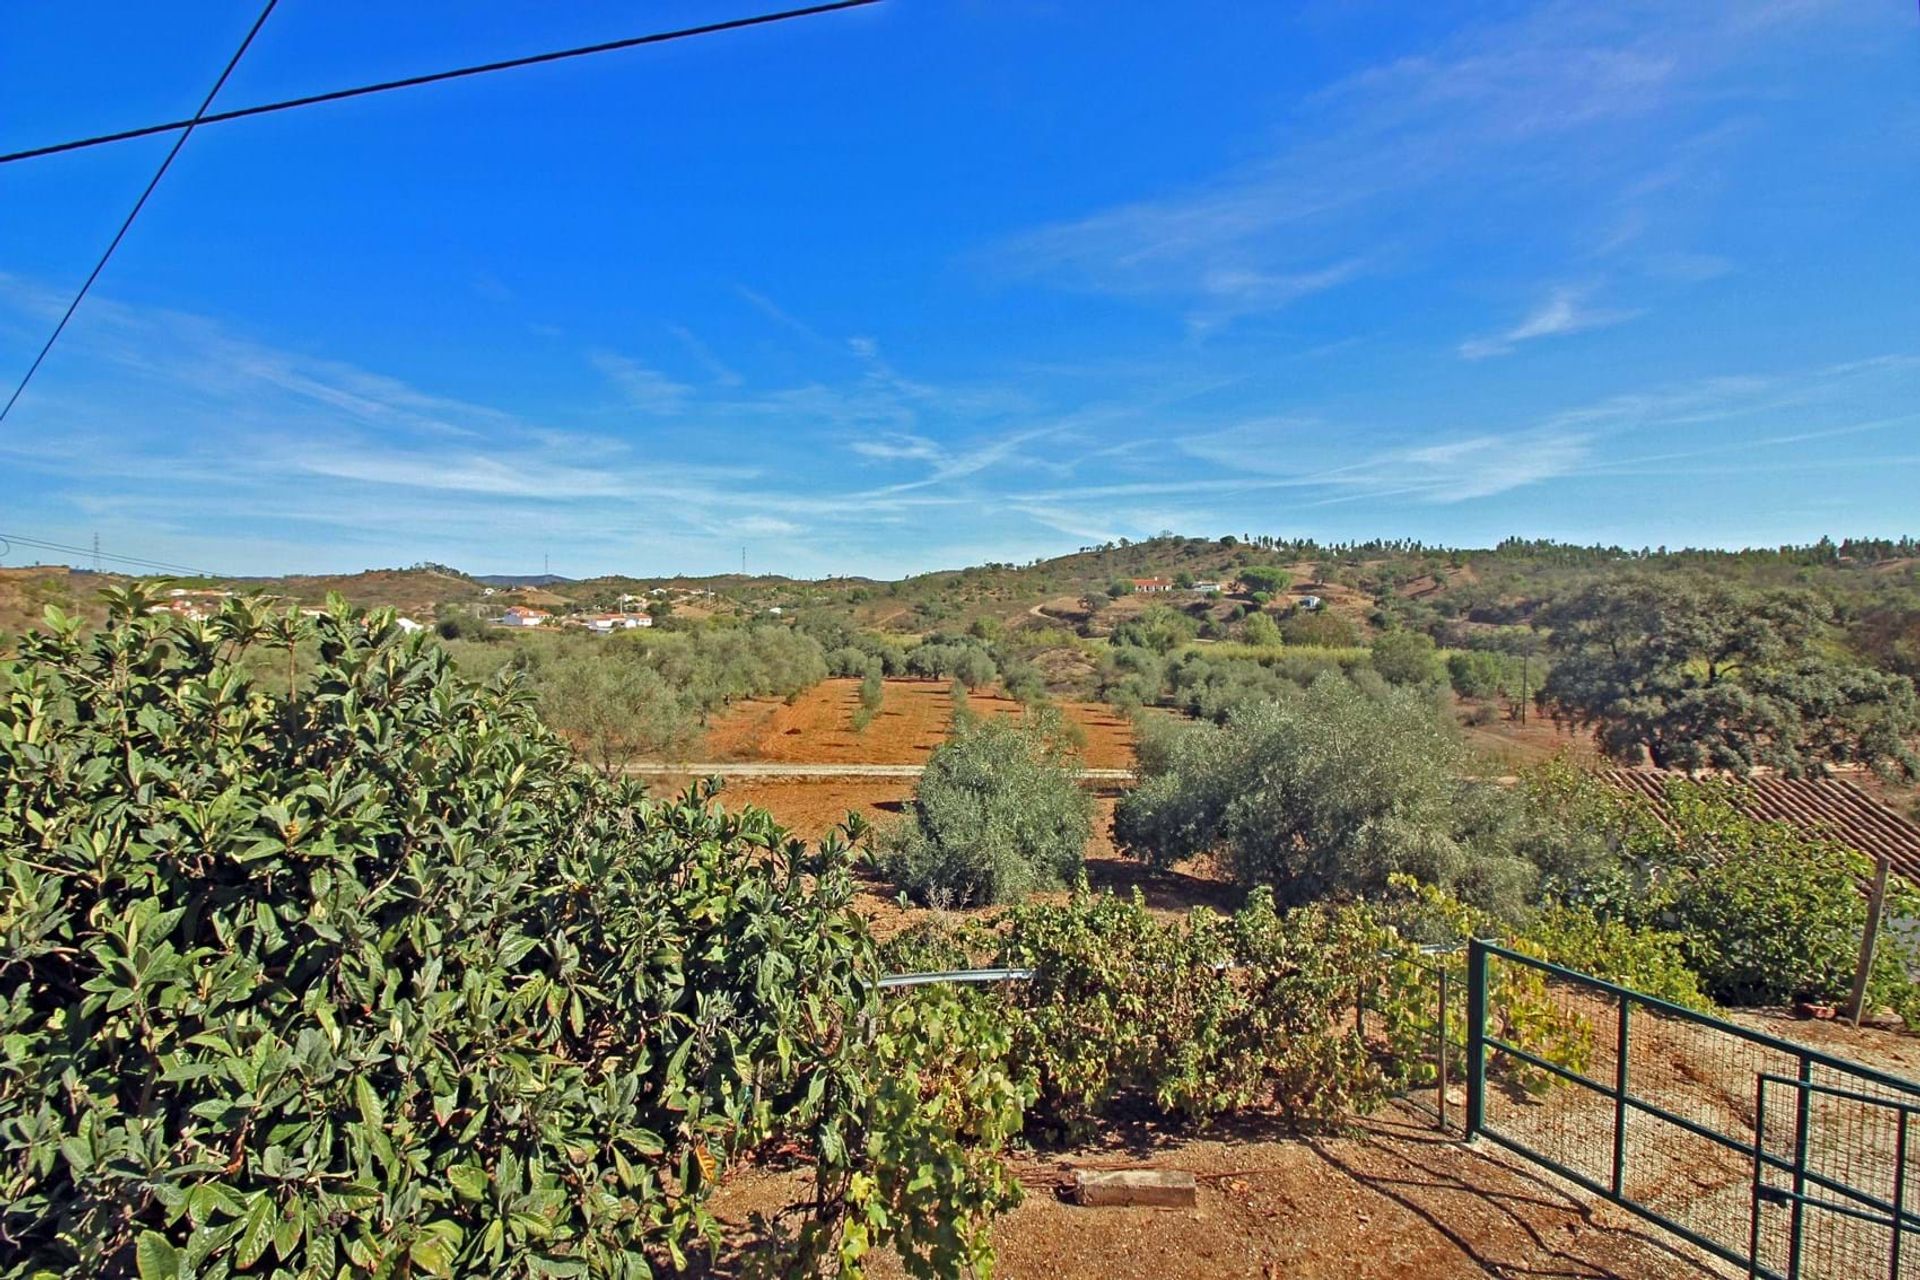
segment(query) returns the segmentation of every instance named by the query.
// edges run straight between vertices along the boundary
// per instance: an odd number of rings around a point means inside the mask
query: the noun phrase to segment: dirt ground
[[[712,761],[767,761],[791,763],[913,764],[923,762],[948,734],[954,711],[949,681],[887,679],[881,709],[864,732],[855,732],[852,723],[858,704],[859,680],[835,677],[804,692],[790,705],[781,699],[757,698],[738,702],[710,726],[700,758]],[[1084,761],[1091,768],[1128,768],[1132,763],[1132,725],[1103,703],[1060,703],[1063,713],[1085,734]],[[1021,704],[1000,694],[978,691],[968,696],[969,708],[978,715],[1021,715]]]
[[[1469,747],[1492,761],[1514,768],[1535,764],[1564,752],[1583,759],[1597,759],[1598,751],[1591,734],[1585,731],[1559,728],[1547,717],[1530,714],[1525,724],[1509,719],[1503,710],[1497,719],[1485,724],[1473,724],[1470,720],[1474,705],[1455,697],[1452,701],[1456,719],[1460,722]]]
[[[1417,1112],[1396,1105],[1337,1136],[1295,1137],[1274,1132],[1257,1121],[1173,1139],[1121,1131],[1105,1144],[1015,1161],[1027,1199],[996,1224],[997,1275],[1050,1280],[1280,1280],[1426,1280],[1534,1276],[1651,1280],[1716,1274],[1635,1218],[1490,1150],[1474,1149],[1438,1133]],[[1059,1195],[1075,1168],[1166,1168],[1192,1172],[1200,1186],[1196,1209],[1079,1208]],[[714,1203],[732,1245],[720,1273],[734,1275],[757,1245],[749,1226],[752,1214],[771,1214],[801,1198],[808,1184],[802,1172],[747,1169],[725,1181]],[[890,1256],[871,1268],[877,1277],[902,1277],[904,1269]]]

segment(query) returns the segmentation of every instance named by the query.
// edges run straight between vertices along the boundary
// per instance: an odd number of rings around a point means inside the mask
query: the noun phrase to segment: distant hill
[[[568,584],[574,581],[561,575],[542,573],[517,575],[507,574],[473,575],[473,580],[487,586],[512,588],[523,587],[547,587]]]

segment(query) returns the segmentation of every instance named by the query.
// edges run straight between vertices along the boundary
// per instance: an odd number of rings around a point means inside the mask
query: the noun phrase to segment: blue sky
[[[234,572],[347,570],[433,559],[481,572],[701,572],[737,569],[882,574],[1045,555],[1160,529],[1487,543],[1509,534],[1644,545],[1745,544],[1915,532],[1920,478],[1920,21],[1911,4],[1778,0],[1714,4],[1296,4],[889,0],[851,13],[212,127],[195,135],[0,437],[5,531]],[[0,150],[189,114],[256,13],[252,3],[122,3],[0,7]],[[746,4],[282,1],[218,103],[228,106],[750,12]],[[161,138],[0,168],[0,369],[10,386],[165,151]]]

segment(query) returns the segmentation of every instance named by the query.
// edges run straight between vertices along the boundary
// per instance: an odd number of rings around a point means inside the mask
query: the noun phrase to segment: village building
[[[1136,593],[1147,594],[1167,593],[1173,591],[1175,585],[1172,579],[1160,577],[1147,577],[1131,579],[1133,588]]]
[[[517,605],[508,608],[500,620],[502,626],[535,627],[542,626],[552,617],[548,611]]]

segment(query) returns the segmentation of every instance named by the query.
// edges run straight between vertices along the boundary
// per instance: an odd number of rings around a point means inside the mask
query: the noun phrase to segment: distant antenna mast
[[[744,578],[747,574],[747,551],[744,545],[741,550],[741,573]]]
[[[92,537],[92,569],[95,574],[99,574],[101,565],[100,552],[100,540],[96,530]]]
[[[543,553],[543,576],[550,576],[550,553]]]

